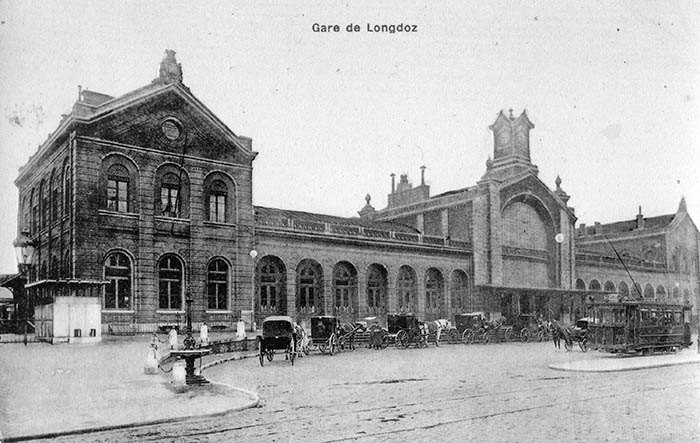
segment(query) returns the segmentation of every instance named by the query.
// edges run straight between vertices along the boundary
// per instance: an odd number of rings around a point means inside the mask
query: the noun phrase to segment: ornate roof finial
[[[510,120],[514,120],[513,110],[511,107],[509,110],[509,116]]]
[[[686,201],[684,196],[682,196],[679,205],[677,213],[678,212],[687,212],[687,206]]]
[[[369,193],[365,196],[366,204],[369,205],[370,203],[371,197]]]
[[[181,64],[176,62],[175,51],[168,48],[165,52],[165,56],[160,64],[159,75],[157,81],[161,81],[167,83],[177,82],[178,83],[182,83],[183,79]]]
[[[562,188],[560,186],[562,182],[562,181],[559,175],[557,175],[555,182],[556,186],[558,190]]]

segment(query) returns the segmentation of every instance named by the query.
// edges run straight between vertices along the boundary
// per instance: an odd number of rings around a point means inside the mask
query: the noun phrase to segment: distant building
[[[425,319],[452,318],[456,312],[481,311],[513,321],[522,314],[569,320],[583,314],[586,298],[596,293],[629,291],[634,283],[609,247],[615,244],[644,297],[698,303],[698,231],[682,204],[675,215],[575,229],[576,217],[558,177],[553,191],[538,178],[538,168],[531,162],[529,133],[534,127],[527,114],[499,113],[493,125],[494,151],[478,184],[431,197],[422,169],[420,185],[414,187],[406,174],[392,179],[387,208],[375,210],[368,195],[358,217],[347,218],[252,205],[251,178],[255,156],[251,139],[234,133],[202,104],[182,82],[182,69],[168,50],[154,82],[117,98],[84,90],[70,112],[19,173],[19,227],[28,230],[37,244],[36,265],[27,285],[30,296],[39,306],[67,293],[99,296],[103,333],[142,332],[184,324],[185,296],[191,295],[195,324],[204,321],[214,327],[229,327],[253,311],[258,322],[267,315],[286,314],[304,323],[311,315],[336,315],[351,321],[375,316],[381,320],[390,312],[412,312]]]

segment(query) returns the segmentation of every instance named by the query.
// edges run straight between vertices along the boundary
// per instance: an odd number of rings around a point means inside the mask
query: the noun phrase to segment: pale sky
[[[0,1],[0,225],[0,273],[17,272],[11,241],[16,237],[17,190],[13,183],[19,168],[55,128],[77,98],[78,86],[117,97],[154,80],[165,49],[175,49],[184,74],[184,84],[235,133],[251,137],[259,158],[254,162],[254,204],[344,216],[356,216],[368,192],[376,209],[385,208],[391,173],[407,173],[414,184],[420,183],[420,166],[425,164],[432,195],[474,185],[485,172],[485,161],[494,148],[489,127],[501,109],[526,110],[535,127],[531,133],[531,155],[543,181],[552,188],[559,173],[581,224],[633,219],[640,204],[645,217],[674,213],[683,194],[695,223],[700,223],[700,8],[696,2],[561,2],[403,1],[389,2],[363,1],[180,2],[114,1]],[[367,24],[416,24],[417,33],[367,33]],[[339,24],[341,33],[313,33],[313,23]],[[360,33],[345,32],[348,23],[361,25]]]

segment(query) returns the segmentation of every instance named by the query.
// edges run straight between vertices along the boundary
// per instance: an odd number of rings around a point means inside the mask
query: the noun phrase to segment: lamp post
[[[196,342],[192,335],[192,318],[191,307],[193,300],[190,293],[188,293],[185,300],[186,304],[186,329],[187,337],[183,341],[183,343],[185,350],[192,350],[195,348]]]
[[[33,264],[33,259],[35,251],[36,250],[34,241],[29,236],[29,232],[26,230],[22,230],[18,238],[13,241],[13,244],[17,259],[19,272],[24,276],[29,270]]]
[[[251,331],[255,331],[255,300],[256,296],[255,289],[255,275],[256,259],[259,253],[253,248],[249,253],[252,260],[251,284]]]
[[[29,303],[27,299],[25,285],[29,271],[33,265],[34,256],[36,248],[35,243],[29,236],[31,234],[24,228],[16,240],[12,241],[15,251],[18,264],[18,270],[21,275],[20,280],[20,286],[16,288],[21,292],[15,296],[15,322],[19,320],[20,314],[25,319],[30,315],[28,311],[34,308],[33,303]],[[18,309],[17,302],[18,298],[21,302],[21,309]],[[24,339],[26,345],[26,323],[24,329],[25,336]]]

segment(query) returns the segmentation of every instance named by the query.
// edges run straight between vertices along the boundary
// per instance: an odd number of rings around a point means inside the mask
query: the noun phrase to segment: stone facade
[[[29,230],[37,245],[36,270],[30,278],[30,285],[47,296],[61,295],[57,288],[69,285],[71,281],[92,281],[102,285],[102,321],[106,331],[121,327],[144,331],[185,323],[185,296],[191,296],[195,322],[208,321],[213,325],[230,326],[240,315],[234,307],[251,301],[251,271],[249,253],[252,246],[253,216],[251,186],[252,162],[256,154],[251,149],[251,140],[233,133],[203,106],[180,81],[173,54],[169,53],[162,63],[159,76],[152,84],[118,98],[85,91],[58,129],[21,171],[17,183],[20,194],[20,226]],[[64,184],[56,193],[45,193],[56,183]]]
[[[476,185],[431,196],[422,167],[420,185],[413,187],[407,174],[392,182],[387,208],[375,210],[369,195],[357,218],[252,206],[252,173],[255,156],[250,139],[234,133],[202,104],[182,82],[182,68],[168,50],[153,83],[117,98],[84,90],[72,110],[22,169],[16,182],[20,193],[19,228],[28,231],[37,244],[36,265],[29,278],[30,296],[42,303],[60,294],[100,296],[104,332],[127,330],[143,332],[185,323],[185,295],[191,296],[194,321],[228,328],[251,309],[257,322],[268,315],[289,315],[304,323],[313,315],[336,315],[351,322],[396,312],[411,312],[423,319],[452,318],[457,312],[480,311],[512,320],[522,313],[569,320],[583,314],[586,296],[634,287],[628,273],[610,250],[611,243],[620,251],[643,295],[698,304],[698,232],[682,202],[676,214],[617,223],[575,229],[576,216],[558,177],[553,190],[538,178],[538,168],[530,161],[530,133],[534,126],[526,114],[499,113],[493,125],[494,149],[481,180]]]

